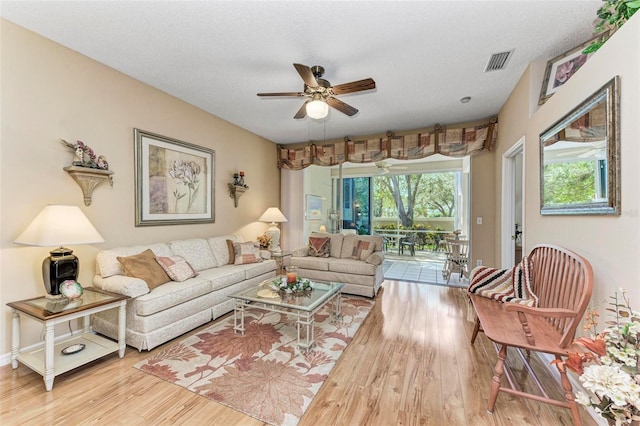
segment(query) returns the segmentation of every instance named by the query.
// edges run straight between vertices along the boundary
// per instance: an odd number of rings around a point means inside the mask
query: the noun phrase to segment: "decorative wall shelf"
[[[237,185],[233,185],[232,183],[228,183],[229,192],[230,198],[234,199],[234,207],[237,208],[238,206],[238,201],[242,194],[248,190],[248,187]]]
[[[69,166],[62,168],[80,185],[84,198],[84,205],[89,206],[92,201],[92,194],[95,188],[107,181],[113,187],[112,175],[115,173],[110,170],[95,169],[86,167],[74,166]]]

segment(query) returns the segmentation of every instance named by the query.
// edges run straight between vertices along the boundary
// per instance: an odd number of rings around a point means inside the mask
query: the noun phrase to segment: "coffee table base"
[[[297,345],[299,350],[304,351],[308,350],[315,345],[314,334],[314,316],[318,312],[327,304],[331,303],[331,314],[337,320],[341,319],[341,290],[337,292],[313,310],[309,311],[293,308],[295,307],[287,308],[273,305],[265,302],[261,303],[248,301],[240,299],[235,299],[234,316],[234,332],[240,332],[243,336],[245,332],[244,314],[247,308],[257,309],[269,312],[285,314],[296,319],[297,338]]]

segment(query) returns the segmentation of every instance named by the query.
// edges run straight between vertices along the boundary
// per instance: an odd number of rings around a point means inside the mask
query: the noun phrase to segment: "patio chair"
[[[469,240],[451,239],[445,239],[446,253],[446,260],[443,272],[443,277],[447,278],[447,286],[453,273],[459,273],[459,282],[463,276],[469,277],[468,260],[469,244]]]
[[[411,233],[411,234],[403,238],[400,242],[400,253],[404,255],[404,249],[406,246],[409,250],[411,256],[415,256],[416,237],[416,233]]]

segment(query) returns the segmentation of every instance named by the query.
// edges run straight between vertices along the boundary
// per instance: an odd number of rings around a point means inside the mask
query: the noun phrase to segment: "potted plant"
[[[584,54],[592,53],[598,50],[614,32],[622,26],[625,22],[631,18],[640,7],[640,0],[604,0],[604,4],[597,11],[598,20],[594,29],[594,33],[602,33],[602,36],[596,40],[583,50]]]
[[[579,379],[587,393],[577,391],[576,400],[579,404],[592,408],[600,415],[616,426],[629,425],[640,425],[640,312],[632,310],[625,292],[621,289],[621,297],[616,292],[607,311],[611,312],[614,319],[605,323],[609,326],[599,334],[597,330],[599,313],[592,309],[587,312],[584,329],[592,332],[592,336],[578,338],[573,342],[582,350],[578,352],[570,352],[567,359],[559,363],[561,368],[567,367],[579,375]]]

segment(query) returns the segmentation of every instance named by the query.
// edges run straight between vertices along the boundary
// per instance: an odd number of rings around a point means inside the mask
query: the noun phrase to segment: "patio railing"
[[[384,237],[387,248],[397,248],[401,240],[412,234],[416,235],[415,240],[417,250],[426,251],[432,251],[436,252],[445,250],[444,241],[447,235],[453,235],[452,231],[442,230],[417,230],[395,229],[373,228],[373,235],[378,235]]]

